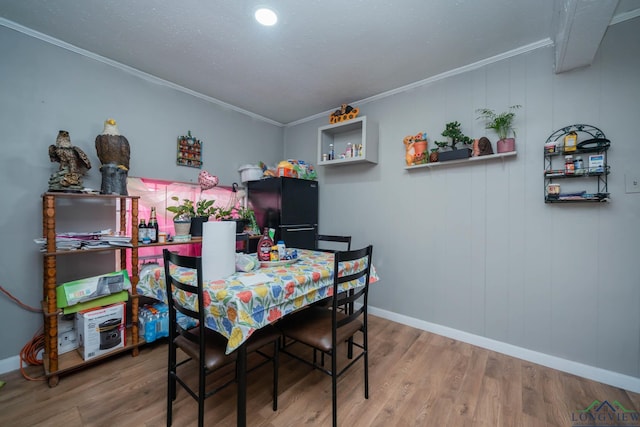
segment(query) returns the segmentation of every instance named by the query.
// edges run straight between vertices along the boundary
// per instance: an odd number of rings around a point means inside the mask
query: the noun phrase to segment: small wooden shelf
[[[378,127],[371,122],[367,122],[366,116],[362,116],[348,121],[323,126],[318,129],[317,166],[340,166],[359,163],[378,163]],[[362,151],[360,155],[355,157],[339,158],[340,154],[345,151],[349,143],[362,146]],[[330,152],[330,143],[334,146],[335,159],[331,160],[322,160],[322,155]]]
[[[406,166],[405,169],[410,170],[422,168],[433,168],[447,166],[452,165],[467,164],[471,163],[488,161],[498,159],[503,159],[510,157],[515,157],[517,154],[516,150],[512,152],[501,153],[490,155],[471,157],[457,160],[453,160],[441,162],[436,162],[410,166]]]

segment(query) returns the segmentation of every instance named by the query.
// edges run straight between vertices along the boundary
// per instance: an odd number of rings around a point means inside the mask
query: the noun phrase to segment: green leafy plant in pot
[[[183,199],[181,204],[174,206],[168,206],[167,210],[174,214],[173,220],[174,224],[175,235],[179,236],[188,235],[190,230],[192,217],[195,216],[195,209],[192,201],[188,199]],[[176,202],[180,202],[180,200],[176,195],[170,198]]]
[[[497,145],[497,152],[499,153],[515,151],[515,143],[516,133],[513,127],[513,122],[515,118],[515,110],[521,107],[520,105],[512,105],[508,111],[498,114],[493,110],[486,108],[475,110],[480,115],[477,119],[485,120],[485,128],[490,129],[495,131],[499,138]],[[513,134],[513,138],[508,137],[510,133]]]
[[[451,147],[451,151],[440,151],[438,158],[439,161],[444,161],[471,157],[471,151],[467,146],[459,151],[455,144],[462,143],[469,146],[474,141],[469,137],[463,134],[460,128],[461,124],[457,121],[450,122],[445,125],[445,129],[441,135],[448,138],[448,141],[443,142],[439,141],[433,141],[441,150],[447,147]]]
[[[202,224],[207,221],[212,216],[215,211],[214,205],[214,200],[200,199],[195,203],[189,199],[182,199],[182,204],[167,207],[167,210],[174,213],[174,226],[176,229],[176,235],[190,234],[193,236],[202,236]],[[177,202],[181,202],[178,196],[172,196],[171,199]],[[184,228],[187,223],[189,224],[189,232],[184,233]]]

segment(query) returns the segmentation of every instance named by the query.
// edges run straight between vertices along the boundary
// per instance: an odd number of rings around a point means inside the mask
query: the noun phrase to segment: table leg
[[[236,363],[238,384],[237,385],[237,427],[246,427],[246,393],[247,383],[246,379],[247,365],[247,359],[246,344],[242,344],[236,351],[238,351]]]

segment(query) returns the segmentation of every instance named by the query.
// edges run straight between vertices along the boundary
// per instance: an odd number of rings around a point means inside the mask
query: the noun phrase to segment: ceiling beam
[[[619,0],[557,0],[556,5],[557,17],[555,35],[555,72],[560,73],[590,65],[594,58],[607,28],[610,23]]]

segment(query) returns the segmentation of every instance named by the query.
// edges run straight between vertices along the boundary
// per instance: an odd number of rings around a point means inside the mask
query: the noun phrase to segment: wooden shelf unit
[[[58,384],[60,374],[81,368],[127,350],[131,350],[134,357],[138,355],[138,347],[141,343],[138,334],[138,303],[137,286],[139,278],[138,261],[138,196],[106,195],[48,192],[43,195],[43,235],[46,239],[46,249],[43,255],[44,268],[43,273],[43,302],[45,347],[43,357],[45,372],[50,388]],[[62,316],[62,311],[57,306],[57,257],[61,255],[79,255],[102,251],[120,251],[120,269],[127,269],[127,251],[131,251],[131,307],[132,311],[131,320],[131,326],[127,327],[126,336],[126,346],[97,358],[86,361],[75,351],[58,356],[58,316]],[[118,246],[85,250],[60,251],[56,249],[56,203],[57,199],[112,200],[118,200],[120,211],[120,219],[119,230],[127,230],[127,204],[130,203],[131,231],[132,247]]]

